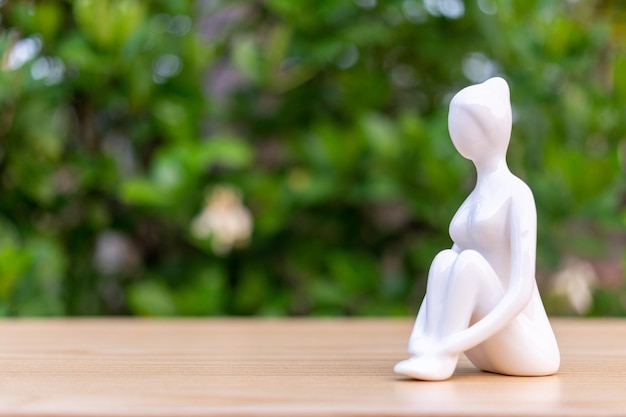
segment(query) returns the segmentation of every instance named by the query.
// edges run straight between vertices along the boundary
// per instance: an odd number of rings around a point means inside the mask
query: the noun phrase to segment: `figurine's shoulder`
[[[529,198],[534,199],[532,191],[530,187],[520,178],[513,174],[512,173],[509,182],[510,190],[513,195],[522,198]]]
[[[534,196],[531,189],[523,180],[513,174],[507,185],[511,206],[515,211],[524,212],[528,214],[536,212]]]

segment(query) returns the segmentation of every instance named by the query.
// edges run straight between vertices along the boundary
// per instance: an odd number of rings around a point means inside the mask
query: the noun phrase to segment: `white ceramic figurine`
[[[462,351],[481,370],[503,374],[523,376],[544,376],[557,372],[560,362],[558,346],[540,297],[535,278],[536,234],[536,210],[532,192],[524,182],[510,172],[506,162],[506,154],[511,132],[512,119],[508,84],[501,78],[491,78],[483,83],[467,87],[459,92],[451,101],[448,122],[452,142],[462,156],[473,161],[477,171],[477,185],[453,217],[449,231],[454,244],[451,249],[440,252],[433,260],[429,273],[426,293],[418,314],[409,342],[410,358],[395,365],[395,372],[420,380],[444,380],[452,375]]]

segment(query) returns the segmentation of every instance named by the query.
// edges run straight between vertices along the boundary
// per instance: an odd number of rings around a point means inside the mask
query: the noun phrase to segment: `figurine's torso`
[[[506,178],[494,180],[495,186],[477,185],[476,187],[461,206],[451,221],[449,230],[450,236],[455,244],[462,250],[472,249],[481,253],[489,262],[497,274],[503,281],[503,288],[507,287],[510,273],[511,261],[510,222],[509,215],[513,204],[525,205],[530,202],[524,200],[532,197],[527,186],[510,173]]]

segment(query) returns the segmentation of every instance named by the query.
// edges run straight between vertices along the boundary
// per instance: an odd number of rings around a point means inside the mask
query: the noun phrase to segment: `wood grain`
[[[0,415],[56,416],[65,415],[106,416],[195,416],[222,415],[313,416],[318,415],[359,416],[459,415],[468,416],[508,415],[567,416],[605,416],[626,415],[626,322],[617,319],[591,320],[558,319],[553,321],[562,352],[562,368],[556,376],[537,378],[509,377],[479,372],[463,359],[453,378],[444,382],[423,382],[406,380],[393,374],[392,365],[406,356],[405,347],[412,323],[409,319],[264,319],[166,320],[153,321],[132,319],[72,319],[68,320],[13,320],[0,322]]]

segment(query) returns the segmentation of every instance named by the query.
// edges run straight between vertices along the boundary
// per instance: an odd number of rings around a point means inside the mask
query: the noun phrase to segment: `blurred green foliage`
[[[415,311],[424,289],[426,271],[435,253],[451,244],[446,231],[452,215],[474,184],[473,166],[456,154],[447,134],[447,106],[452,94],[464,86],[500,74],[509,81],[515,119],[509,161],[513,171],[526,180],[534,191],[539,213],[539,277],[549,277],[570,256],[613,265],[618,277],[609,290],[602,282],[594,295],[593,314],[626,314],[623,266],[626,229],[624,177],[626,162],[626,47],[619,42],[617,16],[625,16],[618,1],[392,0],[143,1],[137,0],[1,1],[0,142],[0,312],[5,315],[86,315],[109,314],[166,315],[251,314],[404,314]],[[552,312],[570,312],[557,295],[546,298]]]

